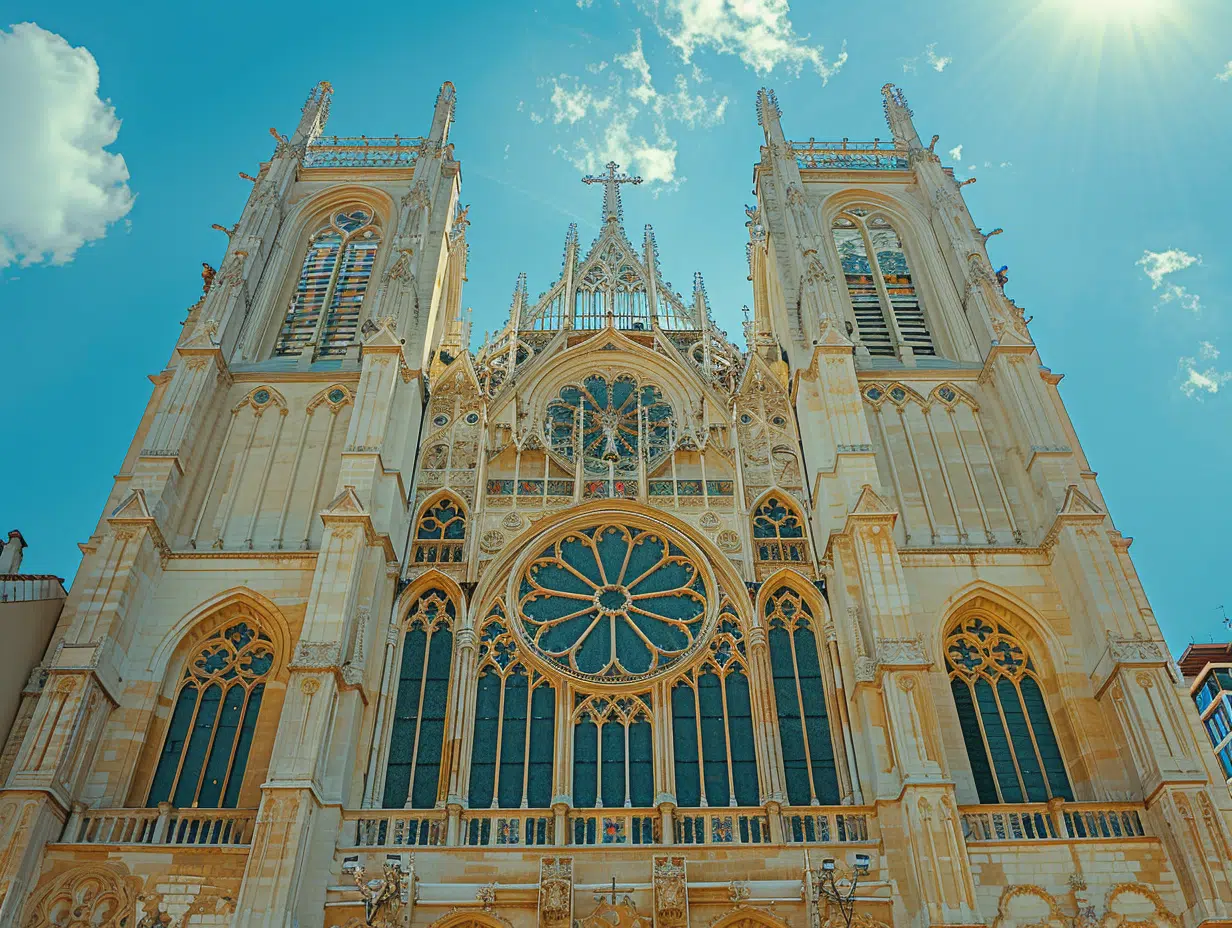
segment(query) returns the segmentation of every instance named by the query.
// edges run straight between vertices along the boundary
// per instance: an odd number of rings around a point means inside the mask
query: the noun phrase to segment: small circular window
[[[265,389],[260,389],[253,394],[253,402],[259,405],[263,405],[269,402],[271,398],[271,395],[269,391]]]
[[[778,427],[783,427],[787,425],[786,419],[782,416],[774,416],[771,421],[774,425]]]
[[[346,395],[344,391],[338,387],[329,392],[327,397],[330,402],[335,404],[340,403],[345,399]]]
[[[448,424],[449,420],[448,415],[440,414],[433,418],[432,422],[435,427],[442,427]]]
[[[477,412],[472,412],[467,414],[464,420],[466,424],[476,424],[479,420],[479,416]]]

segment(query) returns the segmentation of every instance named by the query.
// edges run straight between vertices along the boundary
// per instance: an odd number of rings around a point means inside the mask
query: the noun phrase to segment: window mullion
[[[889,333],[900,359],[902,354],[902,349],[906,344],[905,340],[899,326],[879,262],[876,255],[872,240],[865,225],[862,221],[859,227],[865,243],[866,251],[881,305],[883,317],[886,319]]]
[[[342,236],[336,258],[324,296],[317,322],[312,334],[305,347],[312,347],[314,357],[329,313],[337,283],[345,259],[347,248],[352,240],[350,236]]]

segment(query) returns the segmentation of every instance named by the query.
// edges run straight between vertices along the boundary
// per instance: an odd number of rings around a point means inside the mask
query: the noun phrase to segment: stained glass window
[[[802,562],[806,560],[806,551],[803,524],[792,505],[783,497],[771,496],[756,511],[753,521],[754,550],[758,561],[779,562]]]
[[[862,343],[867,347],[871,355],[892,357],[896,355],[896,344],[910,346],[916,355],[934,355],[935,351],[900,237],[886,218],[861,209],[851,209],[835,220],[832,229]]]
[[[653,770],[653,742],[649,710],[649,697],[642,695],[613,697],[580,695],[576,697],[574,732],[573,805],[580,808],[651,807],[654,799]]]
[[[405,619],[401,661],[383,800],[385,808],[433,808],[438,796],[443,742],[452,663],[452,636],[456,613],[455,605],[445,592],[433,588],[419,596]]]
[[[412,555],[413,563],[431,563],[452,564],[461,562],[466,528],[466,518],[460,502],[448,496],[442,496],[435,503],[425,510],[416,527]]]
[[[273,664],[274,652],[269,638],[251,621],[239,621],[220,630],[207,639],[186,665],[176,692],[172,714],[147,801],[150,808],[166,800],[180,808],[234,808],[238,800],[265,687]]]
[[[1038,673],[1026,649],[1007,628],[984,617],[974,614],[955,625],[947,636],[945,648],[947,670],[978,795],[982,803],[1044,802],[1054,797],[1074,798],[1060,750],[1048,713]]]
[[[274,347],[275,356],[299,355],[308,345],[314,345],[316,356],[341,356],[356,335],[360,310],[372,271],[380,240],[372,213],[366,209],[349,208],[335,213],[329,222],[312,237],[306,252],[297,284]]]
[[[766,600],[764,614],[769,630],[768,640],[788,799],[792,805],[838,804],[840,798],[815,619],[804,597],[789,587],[781,587]]]
[[[580,384],[565,386],[548,405],[545,420],[545,436],[553,451],[572,461],[582,455],[584,475],[591,486],[587,495],[601,497],[636,497],[641,458],[645,458],[648,471],[666,457],[674,436],[674,416],[672,408],[656,385],[639,383],[627,374],[610,379],[593,374]]]
[[[524,570],[518,585],[521,620],[525,633],[538,652],[566,672],[585,680],[636,679],[666,669],[691,651],[705,622],[707,587],[694,561],[677,545],[655,530],[610,522],[567,534],[541,551]]]
[[[472,808],[546,808],[551,805],[554,749],[555,698],[552,686],[541,674],[527,668],[518,656],[516,641],[508,625],[503,606],[497,602],[480,629],[479,656],[474,729],[470,771],[469,803]]]
[[[742,805],[753,806],[760,802],[745,642],[730,604],[725,603],[705,661],[674,684],[671,694],[676,791],[677,805],[684,807]]]

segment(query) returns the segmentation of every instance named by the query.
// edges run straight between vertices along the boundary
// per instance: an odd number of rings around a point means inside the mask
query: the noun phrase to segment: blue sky
[[[0,103],[14,166],[0,183],[0,343],[8,403],[0,482],[7,489],[3,517],[30,541],[25,569],[71,577],[150,392],[147,376],[164,367],[187,307],[200,291],[200,262],[218,263],[225,239],[209,225],[235,222],[258,163],[273,150],[268,128],[290,131],[309,86],[325,77],[337,88],[329,130],[341,134],[424,134],[441,80],[457,84],[456,154],[463,166],[463,201],[471,204],[471,259],[464,303],[474,308],[475,339],[504,320],[517,272],[527,270],[532,297],[551,283],[559,269],[566,225],[577,220],[584,244],[599,230],[600,190],[578,183],[582,170],[615,152],[653,182],[624,193],[627,228],[655,225],[665,275],[682,291],[701,269],[719,323],[738,336],[741,304],[748,303],[743,224],[760,137],[752,101],[761,84],[776,88],[788,138],[887,138],[878,89],[887,80],[904,87],[923,138],[939,132],[944,160],[979,183],[964,189],[978,225],[1006,230],[989,244],[994,265],[1009,264],[1009,292],[1025,309],[1045,364],[1066,376],[1060,388],[1120,530],[1136,539],[1131,551],[1170,645],[1225,637],[1218,607],[1232,604],[1225,532],[1232,510],[1227,472],[1232,453],[1232,276],[1226,162],[1232,144],[1232,8],[1223,0],[948,0],[865,3],[752,1],[758,20],[741,20],[719,0],[542,0],[538,3],[391,4],[350,9],[340,4],[101,5],[66,1],[8,8],[0,21],[0,77],[37,87],[32,73],[68,67],[74,79]],[[87,151],[46,150],[38,125],[50,112],[89,125],[72,143]],[[40,32],[2,29],[27,20],[89,52],[119,127],[92,95],[88,63]],[[70,195],[49,164],[87,176]]]

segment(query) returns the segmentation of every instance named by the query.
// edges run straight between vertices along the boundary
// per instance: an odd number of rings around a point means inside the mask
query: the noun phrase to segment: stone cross
[[[637,185],[643,182],[643,178],[624,174],[617,174],[618,163],[611,161],[606,164],[607,173],[602,175],[590,175],[583,178],[582,182],[586,184],[601,183],[605,185],[603,210],[605,222],[619,222],[622,217],[622,211],[618,185],[626,183]]]

